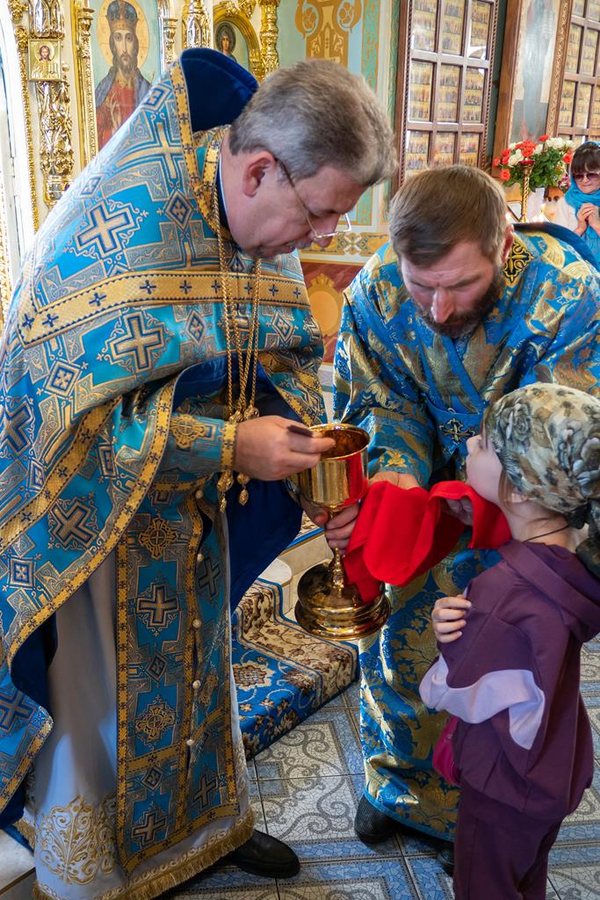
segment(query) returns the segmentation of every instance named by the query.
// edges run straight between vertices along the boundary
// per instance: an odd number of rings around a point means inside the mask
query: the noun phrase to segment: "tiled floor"
[[[451,884],[438,865],[431,844],[424,838],[396,838],[370,849],[356,839],[353,830],[354,813],[363,788],[362,766],[358,735],[358,689],[355,685],[261,754],[250,764],[251,786],[257,826],[290,843],[299,855],[303,866],[299,875],[290,881],[276,881],[249,876],[234,868],[215,868],[168,895],[168,900],[332,900],[453,900]],[[597,768],[594,786],[587,792],[577,813],[566,821],[551,856],[547,900],[600,900],[600,639],[587,647],[583,655],[582,687],[594,729]],[[26,900],[31,889],[25,882],[8,891],[9,900]]]
[[[425,839],[397,837],[370,849],[356,839],[353,830],[354,813],[363,788],[362,765],[358,734],[358,689],[355,685],[261,754],[250,765],[253,799],[258,827],[291,844],[301,858],[302,870],[293,880],[276,882],[249,876],[235,869],[213,869],[170,895],[168,900],[226,900],[233,897],[242,900],[437,900],[452,900],[452,885],[437,863],[432,847]],[[551,856],[547,900],[600,900],[600,639],[586,649],[583,662],[583,691],[595,731],[597,771],[595,784],[586,794],[577,813],[566,821]]]

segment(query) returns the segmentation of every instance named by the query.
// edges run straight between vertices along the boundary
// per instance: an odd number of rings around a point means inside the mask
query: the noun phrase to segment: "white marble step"
[[[33,859],[33,854],[0,829],[0,900],[31,900],[34,880]]]
[[[330,558],[331,554],[322,531],[315,536],[311,536],[304,540],[284,550],[280,556],[280,559],[286,562],[291,569],[294,576],[303,574],[309,568],[318,563],[325,558]]]

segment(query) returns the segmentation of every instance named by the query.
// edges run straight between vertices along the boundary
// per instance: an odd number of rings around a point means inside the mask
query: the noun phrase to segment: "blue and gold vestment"
[[[81,835],[77,860],[68,858],[60,828],[73,829],[73,821],[101,821],[80,797],[37,815],[55,839],[47,858],[53,886],[37,885],[41,896],[150,898],[207,866],[251,836],[252,813],[239,802],[235,760],[239,753],[235,699],[230,689],[229,583],[249,582],[271,560],[297,530],[300,510],[280,485],[252,485],[248,507],[229,501],[228,522],[217,511],[216,477],[233,462],[233,426],[225,420],[227,368],[222,285],[212,201],[224,124],[237,115],[254,89],[252,77],[215,51],[192,50],[182,56],[64,196],[41,229],[9,310],[0,353],[0,623],[2,642],[0,678],[0,805],[6,821],[15,821],[22,804],[22,783],[54,728],[47,672],[57,642],[54,624],[108,561],[114,566],[117,734],[114,818],[100,866],[97,835]],[[258,408],[315,424],[323,414],[317,373],[322,354],[321,335],[313,317],[296,255],[263,261],[260,295]],[[254,262],[225,234],[229,292],[236,301],[239,329],[245,336],[250,318]],[[221,821],[225,824],[175,868],[178,843]],[[239,553],[259,567],[252,574],[237,572],[228,541],[246,542]],[[209,92],[213,127],[192,108]],[[149,861],[169,849],[172,860],[152,871]],[[110,880],[93,887],[95,869]],[[144,863],[144,881],[135,882],[136,868]],[[82,681],[99,673],[81,671]],[[118,884],[109,878],[119,868]]]
[[[469,336],[455,340],[435,334],[421,319],[399,273],[396,257],[389,244],[380,250],[357,276],[347,293],[336,354],[335,417],[364,427],[370,434],[371,475],[383,469],[414,474],[420,484],[465,477],[466,439],[478,432],[486,405],[519,386],[536,381],[557,381],[597,395],[600,364],[598,344],[600,292],[598,273],[572,249],[568,232],[561,228],[565,241],[540,231],[518,233],[504,269],[505,285],[503,295]],[[444,722],[443,714],[429,714],[419,697],[418,684],[438,653],[429,617],[437,597],[460,594],[470,579],[497,560],[496,553],[467,550],[467,536],[452,555],[405,587],[393,589],[393,613],[379,635],[364,643],[361,654],[361,733],[368,797],[378,809],[401,822],[445,839],[453,836],[458,793],[431,769],[432,749]]]

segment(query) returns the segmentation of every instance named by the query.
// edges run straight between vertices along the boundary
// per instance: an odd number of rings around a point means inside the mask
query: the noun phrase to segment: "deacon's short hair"
[[[446,256],[459,242],[470,241],[478,243],[484,256],[496,263],[505,240],[507,227],[507,206],[503,188],[486,173],[479,169],[462,165],[422,171],[406,180],[393,199],[390,212],[390,235],[393,247],[398,257],[408,259],[414,266],[423,267],[434,263]]]

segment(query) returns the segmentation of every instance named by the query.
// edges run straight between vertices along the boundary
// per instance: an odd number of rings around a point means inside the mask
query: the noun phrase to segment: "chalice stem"
[[[338,595],[342,594],[345,584],[345,576],[342,564],[342,558],[340,548],[335,548],[333,552],[333,558],[330,567],[333,592]]]

